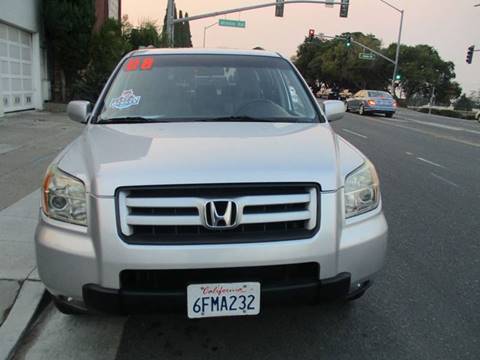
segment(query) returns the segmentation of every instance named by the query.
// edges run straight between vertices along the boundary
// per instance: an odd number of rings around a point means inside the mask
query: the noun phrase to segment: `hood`
[[[343,185],[343,176],[360,165],[364,160],[360,153],[336,135],[328,124],[284,123],[232,123],[187,122],[179,123],[88,125],[81,136],[66,149],[57,163],[61,169],[83,180],[89,192],[99,196],[113,196],[117,187],[154,185],[280,182],[318,182],[324,192],[336,190]]]

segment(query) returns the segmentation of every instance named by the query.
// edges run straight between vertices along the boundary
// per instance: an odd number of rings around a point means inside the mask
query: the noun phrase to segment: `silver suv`
[[[92,311],[115,313],[181,310],[191,318],[258,314],[266,304],[281,302],[315,302],[321,299],[354,299],[362,296],[384,263],[387,241],[387,224],[383,215],[379,181],[374,167],[367,158],[333,131],[328,122],[342,117],[345,109],[341,101],[326,101],[320,106],[293,65],[279,54],[261,51],[147,49],[131,52],[117,66],[93,108],[87,101],[72,101],[68,107],[69,117],[86,124],[82,135],[61,152],[49,167],[43,183],[42,209],[35,237],[39,274],[59,309],[70,314]]]

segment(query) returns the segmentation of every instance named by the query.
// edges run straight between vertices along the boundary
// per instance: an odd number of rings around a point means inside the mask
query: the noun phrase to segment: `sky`
[[[329,35],[359,31],[373,34],[387,45],[397,41],[400,21],[400,14],[378,0],[350,0],[349,16],[345,19],[339,17],[339,7],[328,8],[320,4],[294,4],[285,6],[284,18],[274,17],[274,7],[226,15],[220,18],[239,19],[246,21],[246,28],[242,29],[213,26],[207,30],[206,45],[211,48],[243,48],[250,49],[256,46],[279,52],[289,58],[296,53],[297,46],[302,42],[310,29]],[[402,43],[410,45],[427,44],[435,47],[443,59],[454,62],[458,80],[467,94],[473,90],[480,90],[480,52],[475,53],[473,64],[469,65],[465,61],[467,49],[470,45],[476,45],[480,50],[480,7],[474,7],[480,0],[387,0],[392,4],[405,11]],[[128,15],[130,22],[135,25],[144,20],[154,20],[159,27],[163,22],[167,0],[122,0],[122,15]],[[272,0],[176,0],[177,9],[193,15],[257,4],[272,2]],[[208,18],[190,22],[194,47],[202,47],[204,27],[216,22],[219,18]]]

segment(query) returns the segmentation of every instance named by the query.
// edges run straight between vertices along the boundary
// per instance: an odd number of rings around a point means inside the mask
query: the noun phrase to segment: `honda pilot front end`
[[[116,313],[180,311],[190,318],[257,315],[270,303],[317,301],[324,299],[354,299],[360,297],[372,283],[384,261],[387,241],[387,225],[383,213],[379,180],[375,168],[367,158],[332,130],[328,121],[340,118],[344,110],[343,103],[327,101],[322,110],[295,67],[280,55],[264,51],[145,49],[130,53],[117,66],[94,107],[86,101],[71,102],[67,111],[72,118],[86,123],[83,133],[54,159],[48,170],[42,188],[42,207],[35,237],[39,274],[59,309],[70,314],[92,311]]]

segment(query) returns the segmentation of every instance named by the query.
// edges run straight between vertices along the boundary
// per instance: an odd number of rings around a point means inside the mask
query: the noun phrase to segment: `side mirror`
[[[339,120],[343,118],[346,111],[346,109],[345,105],[343,101],[333,100],[330,100],[323,102],[325,114],[329,122]]]
[[[92,107],[90,102],[88,101],[84,101],[79,100],[75,101],[70,101],[67,107],[67,113],[69,117],[73,120],[77,122],[84,123],[86,123],[90,114],[92,110]]]

